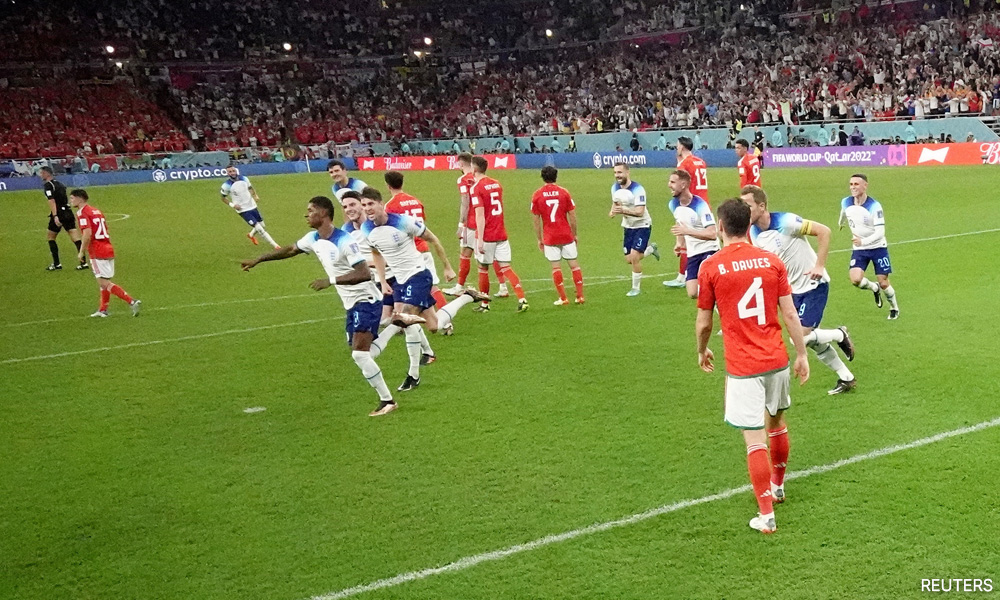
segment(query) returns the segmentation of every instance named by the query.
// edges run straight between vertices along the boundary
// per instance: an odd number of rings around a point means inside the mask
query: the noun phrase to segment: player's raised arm
[[[455,279],[456,275],[451,265],[444,248],[435,234],[428,228],[424,227],[424,230],[418,237],[428,242],[435,250],[435,252],[442,261],[444,265],[444,272],[445,280],[450,281]],[[477,223],[477,229],[481,227],[481,223]],[[477,216],[482,209],[477,209]]]
[[[809,367],[800,319],[790,294],[778,298],[779,307],[785,326],[796,352],[796,356],[793,367],[793,373],[800,379],[800,385],[805,384],[809,377]]]
[[[285,259],[305,253],[294,244],[285,247],[279,248],[262,255],[258,258],[241,262],[242,269],[247,272],[261,262],[265,262]]]

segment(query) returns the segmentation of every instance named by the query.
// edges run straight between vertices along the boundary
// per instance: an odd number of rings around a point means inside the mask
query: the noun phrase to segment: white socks
[[[642,274],[633,272],[632,275],[632,289],[636,290],[640,289],[641,280],[642,278]]]
[[[816,347],[833,342],[842,342],[844,339],[844,334],[842,330],[838,329],[816,329],[804,336],[804,341],[807,346]]]
[[[889,303],[892,310],[899,310],[894,289],[891,285],[890,285],[883,290],[884,294]]]
[[[373,359],[377,358],[384,351],[392,337],[398,333],[401,329],[399,326],[391,324],[386,326],[376,340],[374,340],[371,346],[371,358]]]
[[[845,381],[849,381],[855,379],[852,373],[846,366],[835,349],[829,343],[816,346],[812,346],[817,355],[817,358],[832,370],[836,372],[839,379]]]
[[[257,223],[253,228],[253,230],[263,236],[265,240],[273,246],[278,248],[278,245],[270,235],[266,231],[264,227],[263,223]]]
[[[419,324],[407,326],[404,331],[407,347],[407,351],[410,361],[408,375],[418,380],[420,373],[421,343],[421,335],[423,335],[422,329]]]
[[[429,341],[423,328],[424,327],[419,327],[421,351],[422,354],[430,355],[434,356],[434,352],[429,343]]]
[[[392,398],[390,391],[386,385],[380,369],[368,351],[352,351],[352,357],[369,383],[376,391],[382,401],[391,402]]]
[[[876,292],[880,291],[879,285],[875,282],[871,281],[864,277],[863,276],[861,282],[856,286],[863,290],[868,290],[872,292]]]
[[[438,325],[438,330],[444,329],[447,325],[451,323],[454,317],[462,307],[473,302],[473,298],[467,294],[463,294],[454,300],[453,300],[437,311]]]

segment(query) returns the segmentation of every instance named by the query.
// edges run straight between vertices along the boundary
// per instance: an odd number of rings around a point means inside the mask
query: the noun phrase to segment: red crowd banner
[[[964,142],[962,143],[940,144],[925,144],[907,145],[907,166],[959,165],[1000,165],[1000,142]]]
[[[359,170],[370,171],[380,171],[449,170],[457,168],[457,156],[453,155],[443,156],[418,156],[355,158]],[[489,154],[483,156],[488,160],[489,169],[516,169],[516,156],[512,154]]]

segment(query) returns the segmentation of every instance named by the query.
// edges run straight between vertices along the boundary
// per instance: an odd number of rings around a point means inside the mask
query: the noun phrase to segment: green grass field
[[[676,260],[646,261],[643,295],[629,299],[618,221],[607,218],[610,171],[562,171],[560,182],[576,195],[587,305],[554,308],[549,266],[535,246],[527,200],[540,182],[536,172],[501,172],[515,266],[528,292],[532,310],[517,315],[515,299],[497,300],[491,314],[460,313],[454,338],[431,337],[439,358],[395,414],[374,420],[366,415],[376,402],[343,343],[343,309],[333,290],[315,293],[306,286],[323,271],[308,255],[241,273],[238,262],[264,250],[248,243],[243,222],[218,200],[218,180],[91,188],[92,203],[108,215],[118,259],[116,281],[145,303],[137,320],[114,298],[109,319],[87,319],[98,303],[90,272],[46,272],[45,205],[41,191],[1,194],[0,254],[4,259],[0,331],[0,599],[142,599],[332,598],[345,589],[576,530],[578,536],[395,581],[357,597],[441,599],[550,598],[915,598],[924,578],[991,578],[1000,589],[999,424],[883,456],[868,453],[998,418],[1000,280],[993,262],[1000,237],[1000,170],[943,167],[869,171],[872,194],[885,206],[901,318],[893,323],[847,280],[849,233],[836,230],[828,268],[833,278],[825,325],[849,325],[858,349],[855,393],[829,398],[835,375],[814,359],[812,381],[792,392],[790,472],[864,455],[857,462],[790,481],[775,536],[764,537],[745,526],[757,508],[749,491],[704,499],[748,483],[741,436],[722,422],[723,373],[705,374],[696,365],[693,301],[659,283],[676,272]],[[765,171],[772,206],[834,226],[851,169]],[[326,174],[255,177],[269,231],[284,245],[304,235],[307,198],[330,191]],[[407,189],[425,201],[430,227],[446,240],[457,269],[455,173],[407,174]],[[666,172],[633,170],[650,193],[655,239],[669,249]],[[393,389],[406,376],[405,346],[399,337],[378,361]],[[604,531],[577,530],[687,500],[705,500]],[[737,191],[736,169],[710,171],[713,204]],[[72,263],[69,240],[60,236],[64,265]],[[721,338],[710,342],[721,362]],[[381,185],[380,173],[362,177]]]

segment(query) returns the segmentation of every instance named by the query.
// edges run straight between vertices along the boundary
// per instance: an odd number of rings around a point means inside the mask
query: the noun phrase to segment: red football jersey
[[[404,192],[400,192],[392,197],[385,205],[386,213],[404,214],[425,222],[424,213],[424,208],[421,202],[416,198]],[[422,253],[429,252],[429,247],[426,241],[420,238],[415,238],[415,243],[417,251]]]
[[[761,186],[760,167],[760,161],[756,156],[749,152],[738,161],[738,168],[740,179],[740,188],[749,185]]]
[[[725,352],[726,371],[729,375],[739,377],[754,376],[786,367],[789,362],[778,317],[778,297],[791,295],[786,267],[776,255],[746,243],[736,243],[725,247],[702,263],[698,279],[699,286],[698,309],[709,310],[718,307],[722,327]]]
[[[677,168],[686,171],[690,176],[690,181],[689,190],[692,194],[700,197],[709,203],[707,175],[707,166],[704,160],[695,156],[692,154],[680,162]]]
[[[543,226],[543,244],[547,246],[557,246],[569,244],[575,242],[566,213],[575,210],[575,205],[568,191],[564,188],[553,183],[548,183],[536,191],[533,195],[531,205],[532,213],[541,217]]]
[[[475,182],[474,176],[471,172],[463,175],[459,178],[457,183],[460,195],[470,195],[471,189]],[[470,204],[465,226],[470,229],[476,229],[475,213]]]
[[[90,230],[92,234],[89,252],[90,258],[105,260],[114,258],[114,251],[111,243],[106,220],[102,212],[88,204],[76,212],[81,230]]]
[[[503,192],[502,187],[496,180],[485,176],[472,186],[470,197],[470,213],[474,213],[477,208],[483,208],[485,217],[483,241],[489,242],[507,241],[507,233],[505,229],[503,210]]]

